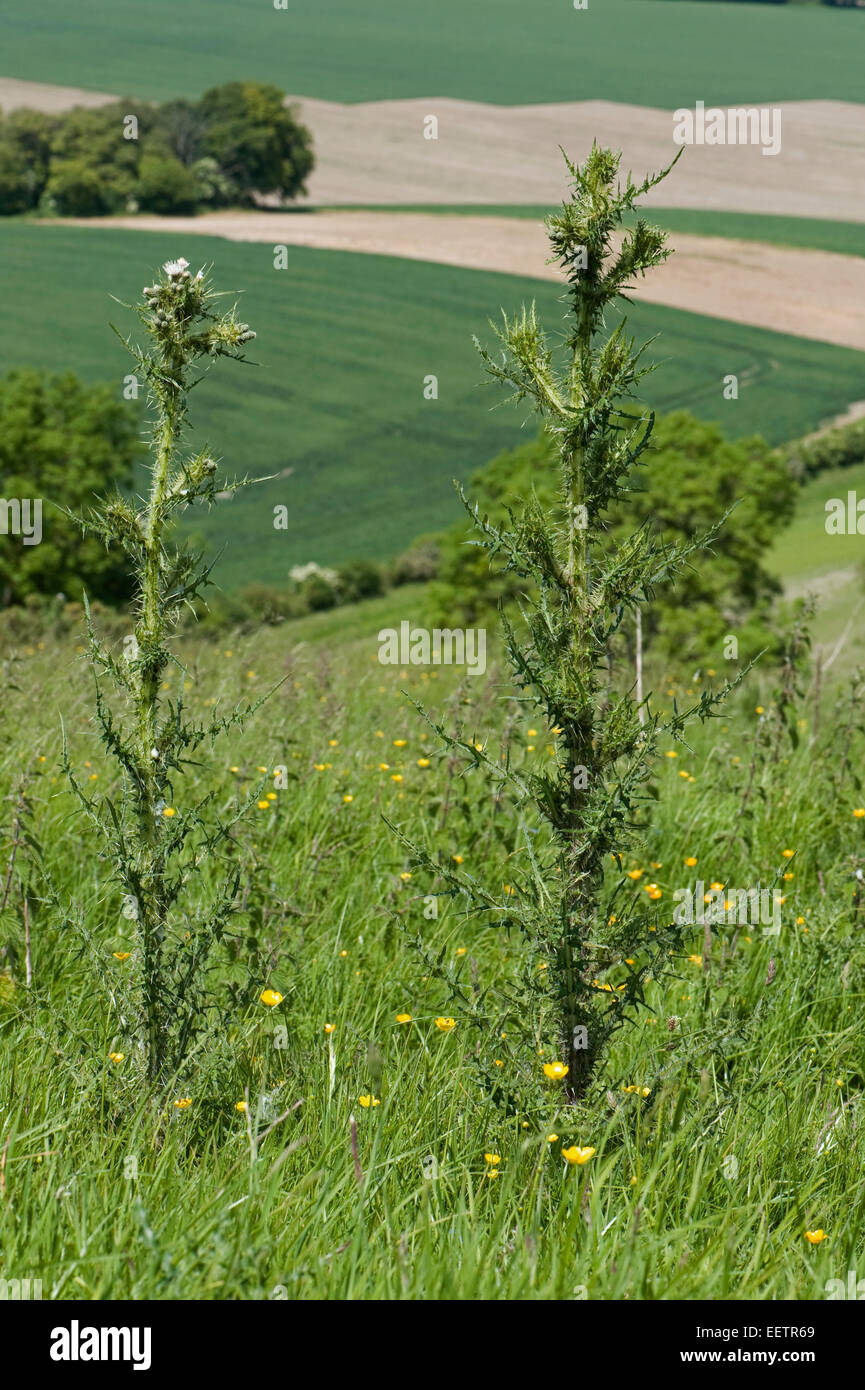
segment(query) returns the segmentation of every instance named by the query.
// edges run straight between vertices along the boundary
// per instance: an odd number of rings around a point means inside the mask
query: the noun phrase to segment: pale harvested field
[[[347,105],[297,97],[315,140],[318,165],[309,183],[309,200],[317,204],[442,203],[550,204],[562,199],[565,175],[559,145],[577,162],[586,155],[594,138],[623,151],[623,167],[642,173],[662,166],[674,155],[671,112],[604,101],[512,107],[503,107],[434,97]],[[688,147],[673,176],[648,199],[658,205],[865,221],[865,105],[827,101],[783,103],[781,153],[767,157],[753,146]],[[28,105],[56,111],[77,103],[97,105],[111,99],[103,94],[0,79],[0,106]],[[429,114],[438,117],[438,140],[424,139],[424,120]]]
[[[854,348],[865,351],[865,258],[720,238],[708,238],[676,233],[670,237],[676,254],[635,286],[634,298]],[[559,279],[559,272],[546,264],[547,246],[543,225],[532,220],[452,214],[347,211],[308,213],[225,212],[185,218],[144,215],[122,218],[78,220],[77,225],[167,231],[174,233],[173,253],[182,254],[182,235],[204,233],[232,240],[294,245],[396,256],[544,279]],[[50,235],[51,223],[40,223],[45,235]]]
[[[98,107],[117,100],[117,96],[74,88],[19,80],[0,76],[0,109],[5,111],[20,107],[26,107],[50,113],[66,110],[74,106]]]

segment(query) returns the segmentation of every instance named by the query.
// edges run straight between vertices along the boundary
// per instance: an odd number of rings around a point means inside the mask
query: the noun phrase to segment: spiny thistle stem
[[[663,973],[670,930],[641,908],[602,909],[607,865],[633,843],[639,827],[635,817],[662,733],[677,739],[693,717],[710,718],[732,685],[664,721],[612,682],[609,651],[624,616],[649,599],[654,586],[674,578],[695,552],[710,545],[724,519],[705,536],[670,547],[642,525],[617,546],[609,537],[604,513],[633,489],[632,475],[650,441],[654,416],[629,414],[621,404],[653,368],[640,364],[643,350],[626,337],[624,320],[608,332],[604,314],[642,274],[668,257],[664,232],[641,219],[622,233],[623,218],[670,169],[636,184],[617,182],[620,156],[595,146],[580,168],[567,161],[573,193],[547,222],[553,261],[564,270],[570,319],[564,370],[559,370],[532,306],[496,330],[503,350],[494,357],[477,343],[492,380],[509,386],[515,401],[530,400],[558,446],[560,468],[557,506],[546,514],[534,495],[508,510],[512,526],[492,524],[459,492],[481,535],[478,543],[527,584],[519,633],[502,612],[506,647],[522,704],[533,704],[558,743],[554,767],[545,772],[505,770],[436,723],[432,725],[452,750],[507,785],[517,806],[531,801],[548,837],[535,843],[527,829],[524,848],[531,868],[519,893],[503,903],[476,881],[458,875],[402,836],[416,858],[466,899],[470,911],[523,930],[545,972],[524,987],[537,1015],[549,1013],[549,991],[557,1002],[556,1044],[567,1070],[566,1096],[574,1102],[584,1095],[612,1032],[635,1016],[647,972]],[[599,984],[596,975],[627,962],[630,971],[623,985]],[[638,950],[646,963],[630,969]]]
[[[190,930],[180,933],[172,920],[174,908],[214,848],[227,842],[233,821],[226,825],[204,815],[212,798],[208,795],[180,815],[165,799],[173,798],[174,776],[182,776],[189,752],[244,720],[262,701],[201,727],[184,719],[182,692],[163,709],[161,691],[169,662],[183,669],[167,644],[184,605],[190,606],[208,582],[209,570],[184,548],[168,547],[166,540],[174,514],[198,501],[214,502],[217,464],[206,452],[184,459],[181,447],[193,367],[198,359],[241,358],[243,345],[256,336],[231,313],[219,315],[211,311],[215,295],[203,270],[192,276],[184,259],[167,262],[154,284],[143,289],[144,302],[132,307],[151,338],[148,350],[123,339],[147,383],[153,418],[151,482],[147,503],[140,512],[119,494],[78,524],[125,550],[135,579],[137,616],[126,662],[120,662],[97,640],[87,608],[90,658],[96,683],[96,713],[104,743],[123,773],[121,802],[84,794],[66,757],[67,775],[87,815],[105,843],[115,876],[125,895],[137,945],[133,989],[138,1047],[147,1081],[154,1082],[181,1066],[204,1019],[204,973],[211,947],[220,940],[236,899],[237,879],[227,881],[212,904],[186,908]],[[125,697],[132,715],[129,731],[117,723],[102,694],[99,675],[104,674]]]

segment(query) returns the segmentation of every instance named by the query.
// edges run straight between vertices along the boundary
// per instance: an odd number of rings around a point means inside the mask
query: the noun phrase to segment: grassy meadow
[[[838,13],[816,6],[716,5],[680,0],[603,0],[577,12],[567,0],[533,0],[529,25],[524,0],[438,0],[433,24],[424,5],[407,6],[403,0],[381,0],[363,8],[349,0],[321,0],[310,6],[253,4],[238,0],[188,0],[180,7],[163,0],[144,6],[107,0],[81,0],[73,7],[60,0],[45,0],[39,7],[3,6],[5,71],[18,77],[154,99],[197,94],[215,84],[244,77],[273,82],[291,93],[344,102],[439,96],[510,105],[596,99],[669,108],[691,104],[697,92],[711,105],[813,99],[860,100],[865,32],[856,11]]]
[[[652,879],[662,889],[657,928],[663,929],[674,889],[695,880],[771,885],[783,902],[779,936],[749,927],[719,931],[707,953],[702,927],[673,960],[661,949],[635,1028],[622,1034],[588,1103],[562,1108],[555,1084],[535,1085],[553,1048],[547,1015],[514,1019],[487,989],[538,971],[538,961],[506,927],[479,926],[444,897],[431,920],[427,896],[442,888],[406,859],[383,814],[495,889],[520,888],[526,871],[506,805],[438,753],[403,690],[521,764],[556,757],[555,735],[534,729],[508,698],[497,666],[482,680],[378,665],[376,630],[411,614],[412,592],[403,594],[243,638],[182,644],[193,713],[288,678],[250,726],[176,783],[179,815],[207,788],[225,815],[252,786],[264,801],[235,840],[245,884],[241,909],[213,982],[212,1034],[159,1104],[149,1104],[124,1053],[122,983],[136,971],[135,949],[59,770],[61,714],[75,771],[101,793],[112,790],[91,718],[89,686],[77,633],[7,646],[0,777],[26,797],[25,831],[2,928],[10,953],[0,983],[0,1084],[5,1142],[0,1228],[4,1270],[38,1275],[53,1298],[815,1299],[861,1257],[863,1209],[862,913],[851,876],[865,859],[865,821],[852,814],[860,803],[861,731],[843,760],[845,714],[836,716],[825,694],[820,725],[812,697],[797,710],[798,751],[785,739],[773,764],[772,672],[763,672],[689,750],[660,760],[657,807],[639,850],[608,883],[618,911]],[[68,912],[58,916],[35,883],[36,844]],[[26,987],[19,883],[29,891],[32,983]],[[573,1143],[597,1150],[586,1166],[569,1167],[560,1151]],[[661,706],[690,692],[661,672]],[[288,767],[289,788],[265,797],[276,766]],[[257,999],[266,986],[285,996],[276,1010]],[[812,1247],[802,1233],[818,1226],[829,1239]],[[621,965],[598,985],[616,989]]]
[[[7,272],[5,310],[15,329],[0,341],[0,371],[30,363],[57,372],[70,367],[69,343],[75,339],[74,369],[87,380],[116,381],[119,397],[129,358],[109,326],[123,327],[126,314],[108,295],[129,302],[138,295],[145,270],[182,251],[194,264],[214,264],[222,285],[243,287],[242,313],[259,330],[251,367],[201,384],[192,423],[205,422],[206,432],[190,435],[190,446],[217,441],[228,476],[276,477],[207,512],[198,510],[194,524],[214,553],[223,546],[218,582],[229,591],[254,580],[282,584],[291,566],[313,560],[325,565],[356,556],[386,559],[402,552],[418,535],[446,526],[462,512],[452,486],[516,440],[527,411],[499,405],[496,393],[479,389],[483,370],[470,338],[492,339],[488,321],[532,299],[552,331],[561,322],[560,291],[551,283],[394,258],[289,247],[287,270],[274,271],[271,247],[184,235],[181,245],[166,234],[19,223],[0,224],[0,246]],[[814,429],[864,396],[862,356],[855,351],[659,306],[633,305],[628,318],[637,338],[660,335],[651,353],[661,366],[645,384],[645,397],[661,411],[685,406],[703,418],[718,420],[731,438],[757,432],[776,445]],[[721,385],[728,372],[739,375],[740,399],[725,402]],[[278,503],[288,506],[288,530],[273,530],[273,509]],[[424,400],[424,378],[438,377],[438,400]]]

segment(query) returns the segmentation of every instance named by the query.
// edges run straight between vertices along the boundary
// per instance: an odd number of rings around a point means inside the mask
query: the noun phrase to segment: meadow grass
[[[62,0],[46,0],[37,9],[20,5],[4,16],[4,71],[17,77],[79,86],[85,73],[88,88],[151,99],[193,96],[218,83],[248,78],[273,82],[292,94],[349,102],[425,96],[453,97],[508,105],[598,99],[661,107],[691,106],[696,92],[710,105],[816,99],[860,101],[865,30],[856,11],[835,13],[822,7],[741,5],[732,14],[725,5],[608,0],[578,12],[561,0],[534,0],[530,17],[522,0],[475,0],[468,11],[462,0],[438,0],[433,18],[424,6],[406,6],[403,0],[377,0],[375,7],[360,7],[351,0],[325,0],[276,12],[271,4],[251,5],[241,0],[187,0],[182,7],[158,0],[146,6],[115,6],[107,0],[90,0],[71,7]]]
[[[291,779],[236,841],[245,886],[235,941],[214,977],[213,1032],[189,1072],[156,1103],[140,1092],[126,1055],[112,984],[136,959],[116,960],[128,945],[116,894],[73,810],[59,767],[62,712],[77,776],[110,777],[99,747],[79,636],[25,635],[4,648],[7,697],[0,726],[5,848],[11,839],[16,787],[27,778],[26,832],[41,845],[50,877],[76,907],[65,921],[43,900],[31,846],[22,842],[0,928],[6,952],[0,986],[1,1276],[42,1278],[46,1296],[61,1298],[822,1299],[826,1282],[862,1265],[863,1179],[862,919],[852,875],[865,856],[857,777],[862,735],[854,734],[846,771],[840,767],[846,716],[833,716],[826,696],[817,740],[811,701],[797,709],[799,747],[750,761],[772,711],[773,673],[754,675],[724,716],[658,768],[656,812],[619,899],[657,881],[661,927],[677,886],[716,879],[732,886],[779,884],[781,935],[745,926],[713,939],[709,972],[682,954],[666,983],[648,983],[639,1026],[617,1035],[598,1088],[579,1108],[563,1107],[555,1085],[524,1110],[546,1058],[491,1012],[486,1031],[473,1027],[459,1000],[407,945],[418,934],[471,999],[537,968],[516,936],[468,920],[442,898],[437,920],[423,915],[434,882],[409,864],[381,821],[382,812],[493,886],[521,881],[507,810],[433,748],[402,690],[499,747],[506,726],[516,764],[555,757],[555,738],[515,712],[497,666],[482,680],[379,666],[375,636],[389,599],[247,636],[182,642],[192,711],[207,715],[284,675],[287,684],[221,760],[190,768],[177,787],[178,814],[208,787],[223,810],[280,763]],[[21,895],[28,890],[33,983],[25,985]],[[661,706],[689,695],[681,680],[656,672]],[[568,1167],[560,1151],[571,1143],[596,1149],[585,1166]],[[515,1104],[511,1115],[493,1101],[482,1077],[494,1076]],[[284,994],[278,1009],[258,1002],[265,986]],[[803,1233],[819,1226],[829,1238],[813,1247]],[[442,1034],[433,1020],[453,1015],[456,1028]],[[705,954],[702,927],[687,950]],[[545,1047],[546,1019],[530,1021]]]
[[[447,526],[463,512],[452,486],[515,441],[528,413],[515,407],[495,408],[496,395],[478,390],[482,377],[470,335],[485,335],[502,306],[534,301],[553,334],[562,320],[560,290],[553,283],[394,258],[289,247],[287,271],[274,271],[272,248],[211,238],[17,223],[0,225],[0,245],[6,269],[5,313],[16,329],[0,342],[0,372],[27,363],[58,372],[70,368],[69,341],[75,341],[75,368],[84,379],[116,380],[118,397],[131,364],[108,326],[125,318],[103,286],[128,303],[139,296],[143,268],[183,253],[195,266],[214,263],[221,284],[246,287],[239,307],[260,332],[251,358],[259,364],[199,386],[194,419],[207,421],[208,433],[191,432],[190,448],[218,440],[226,476],[277,477],[207,511],[196,512],[193,523],[214,553],[225,546],[216,574],[227,591],[256,580],[284,585],[291,565],[313,560],[327,565],[360,555],[383,560],[403,551],[420,534]],[[862,353],[658,306],[634,305],[629,316],[630,331],[639,339],[660,333],[651,355],[662,364],[645,385],[648,399],[659,410],[687,407],[703,418],[716,419],[731,438],[758,432],[774,444],[814,429],[862,396]],[[739,375],[740,399],[724,402],[721,385],[728,372]],[[424,400],[423,381],[429,373],[438,376],[438,401]],[[288,530],[273,530],[273,507],[288,507]]]

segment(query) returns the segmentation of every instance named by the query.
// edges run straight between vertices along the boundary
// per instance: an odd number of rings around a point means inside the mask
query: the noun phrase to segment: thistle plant
[[[207,1020],[206,976],[210,959],[235,908],[239,874],[232,862],[231,830],[253,798],[224,824],[213,812],[211,791],[183,808],[174,804],[179,782],[201,745],[244,720],[262,700],[201,725],[186,717],[183,697],[184,667],[168,645],[185,606],[191,608],[209,581],[209,570],[187,546],[170,544],[174,517],[197,502],[213,502],[218,466],[206,449],[190,458],[182,450],[189,390],[202,379],[196,367],[222,357],[243,360],[243,346],[255,336],[234,314],[214,312],[216,296],[204,271],[191,275],[185,259],[168,262],[134,309],[150,340],[145,348],[123,338],[147,387],[152,420],[149,496],[129,501],[117,493],[78,524],[126,554],[134,580],[134,627],[118,657],[97,637],[85,596],[90,660],[95,682],[95,714],[104,746],[120,769],[119,796],[88,794],[74,775],[64,738],[64,765],[73,790],[102,843],[104,857],[123,896],[123,924],[133,937],[128,1013],[121,997],[119,1026],[130,1033],[129,1043],[150,1083],[177,1072]],[[173,667],[178,691],[173,697],[162,692]],[[207,890],[219,875],[220,856],[226,873],[207,898]],[[118,699],[110,703],[102,687],[108,681]],[[221,491],[244,485],[219,483]]]
[[[522,835],[521,876],[515,872],[505,898],[414,844],[415,859],[435,871],[449,895],[462,897],[469,912],[523,932],[532,944],[527,985],[534,1019],[554,1013],[558,1069],[572,1102],[584,1095],[612,1033],[637,1014],[647,973],[660,974],[679,931],[650,897],[645,908],[624,897],[623,854],[645,829],[644,806],[652,798],[651,773],[661,737],[681,739],[690,720],[712,717],[730,685],[663,720],[651,702],[611,677],[611,648],[623,621],[651,599],[654,586],[670,581],[719,530],[679,545],[669,545],[642,524],[617,545],[605,531],[605,511],[635,489],[635,473],[651,441],[653,413],[626,406],[652,367],[626,332],[626,319],[609,328],[605,317],[637,279],[669,256],[664,232],[642,219],[616,236],[638,199],[669,173],[669,168],[637,185],[618,181],[620,155],[595,145],[582,167],[568,162],[572,194],[546,223],[554,262],[566,278],[567,327],[560,353],[551,346],[531,306],[497,330],[502,350],[494,355],[476,342],[492,381],[511,387],[511,400],[529,400],[556,444],[552,457],[558,470],[557,504],[545,512],[534,495],[509,510],[509,524],[494,526],[460,493],[490,558],[527,585],[516,622],[502,612],[503,636],[520,701],[555,739],[555,760],[539,771],[488,755],[482,744],[429,721],[450,749],[508,791]],[[616,968],[615,987],[599,977]]]

